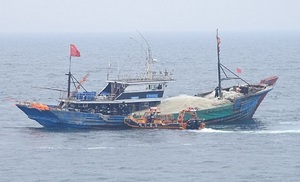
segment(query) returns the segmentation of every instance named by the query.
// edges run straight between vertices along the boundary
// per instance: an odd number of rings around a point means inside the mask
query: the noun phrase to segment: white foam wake
[[[207,133],[234,133],[251,134],[300,134],[300,130],[262,130],[246,131],[234,131],[222,130],[218,130],[210,128],[203,128],[205,129],[197,130],[187,130],[190,132]]]
[[[207,133],[231,133],[235,131],[228,131],[222,130],[218,130],[210,128],[203,128],[205,129],[197,130],[187,130],[191,132]]]
[[[90,147],[85,149],[89,150],[96,150],[107,149],[109,147]]]

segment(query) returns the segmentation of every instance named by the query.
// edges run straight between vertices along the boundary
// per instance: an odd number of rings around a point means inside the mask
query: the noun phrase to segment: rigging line
[[[221,67],[222,71],[227,78],[228,78],[228,76],[223,68],[224,67]]]
[[[72,73],[71,77],[72,75],[73,84],[76,89],[76,91],[78,91],[77,86],[74,84],[77,83],[80,85],[81,85],[82,88],[87,92],[87,91],[80,83],[74,76]],[[75,79],[77,81],[75,82],[74,82]],[[74,80],[73,80],[73,79],[74,79]]]
[[[58,89],[57,88],[45,87],[31,86],[33,88],[45,89],[57,91],[64,92],[68,92],[66,90]]]
[[[220,63],[220,65],[226,69],[227,70],[234,75],[239,79],[246,83],[246,84],[250,85],[248,82],[240,77],[229,69],[227,67]]]
[[[145,49],[138,41],[131,37],[130,38],[130,39],[136,42],[142,49],[146,54],[147,56],[147,50],[145,50]]]

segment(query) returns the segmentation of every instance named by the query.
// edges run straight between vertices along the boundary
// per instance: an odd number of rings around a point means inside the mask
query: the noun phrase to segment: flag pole
[[[69,67],[68,80],[68,89],[67,95],[68,99],[70,96],[70,92],[71,78],[71,55],[69,59],[70,60],[69,63]]]
[[[80,57],[80,53],[76,47],[75,45],[71,44],[70,45],[70,59],[69,66],[68,81],[68,99],[70,96],[70,92],[71,78],[72,80],[75,79],[77,81],[71,74],[71,59],[72,55],[74,58],[74,56],[76,57]]]
[[[218,90],[219,94],[218,94],[220,98],[222,98],[221,85],[221,71],[220,56],[220,49],[219,45],[221,42],[220,43],[220,38],[218,36],[218,28],[216,32],[217,46],[217,50],[218,66]]]

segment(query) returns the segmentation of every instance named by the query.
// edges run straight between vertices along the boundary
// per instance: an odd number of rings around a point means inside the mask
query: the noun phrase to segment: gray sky
[[[215,31],[216,27],[224,31],[300,31],[300,0],[0,0],[0,32],[113,32],[128,31],[132,32],[137,29],[141,31],[161,31],[165,32],[170,31]]]

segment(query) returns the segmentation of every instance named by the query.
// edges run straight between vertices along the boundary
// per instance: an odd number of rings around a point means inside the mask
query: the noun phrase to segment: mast
[[[217,50],[218,66],[218,87],[219,97],[222,98],[221,85],[221,70],[220,55],[220,48],[219,46],[221,42],[220,38],[218,36],[218,28],[216,32],[217,46]]]
[[[80,57],[80,53],[76,47],[75,45],[71,44],[70,45],[70,57],[69,61],[70,59],[69,66],[69,73],[67,74],[68,76],[68,92],[67,90],[68,94],[68,99],[70,96],[70,92],[71,78],[71,76],[73,80],[73,76],[71,74],[71,59],[72,55],[74,57]]]
[[[68,86],[67,95],[68,99],[70,96],[70,92],[71,78],[71,55],[70,57],[69,61],[70,59],[69,66],[69,73],[67,74],[68,76]]]

